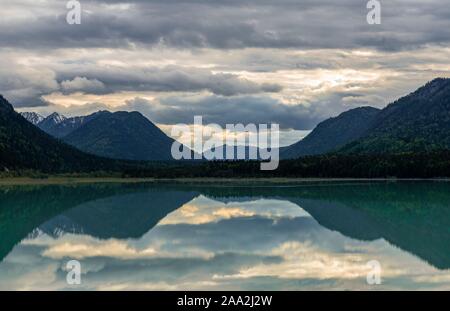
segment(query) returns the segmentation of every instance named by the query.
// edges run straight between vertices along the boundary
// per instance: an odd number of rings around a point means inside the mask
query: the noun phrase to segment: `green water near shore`
[[[363,181],[347,180],[321,181],[269,180],[251,181],[185,180],[181,182],[144,180],[122,183],[120,179],[77,182],[58,180],[48,184],[27,182],[3,184],[0,189],[0,289],[25,289],[100,290],[104,289],[185,290],[290,290],[313,289],[335,290],[352,289],[384,290],[397,289],[450,289],[450,183],[443,181]],[[81,263],[81,285],[68,285],[66,263],[74,259]],[[375,261],[380,264],[381,285],[369,285],[366,279],[372,268],[368,263]]]

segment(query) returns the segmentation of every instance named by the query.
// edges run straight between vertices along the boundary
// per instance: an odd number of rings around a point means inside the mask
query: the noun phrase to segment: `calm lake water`
[[[450,289],[450,182],[330,182],[293,184],[176,184],[98,184],[43,186],[0,186],[0,290],[201,290],[335,290],[354,289],[377,290],[404,289]],[[81,285],[67,285],[67,262],[74,259],[81,263]],[[367,276],[376,274],[373,262],[380,264],[381,285],[368,285]]]

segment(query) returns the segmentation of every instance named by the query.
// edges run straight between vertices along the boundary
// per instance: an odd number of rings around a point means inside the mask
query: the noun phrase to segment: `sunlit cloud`
[[[112,290],[156,290],[251,289],[267,286],[272,289],[330,289],[398,289],[407,284],[417,289],[448,289],[448,271],[439,271],[417,257],[401,250],[382,239],[374,241],[358,241],[321,226],[307,212],[291,202],[279,200],[261,200],[257,199],[238,201],[231,198],[221,201],[200,196],[165,217],[158,225],[138,239],[98,239],[87,235],[64,234],[55,238],[42,233],[20,243],[4,260],[0,266],[0,288],[33,289],[68,289],[65,279],[64,265],[68,258],[81,260],[83,270],[83,289]],[[372,260],[380,261],[382,268],[382,285],[374,288],[367,284],[366,278],[370,268],[366,263]]]
[[[220,202],[201,196],[200,196],[176,211],[170,214],[161,221],[159,225],[192,224],[201,224],[217,222],[221,220],[236,218],[258,216],[266,217],[274,220],[289,215],[292,217],[312,217],[303,210],[298,208],[295,204],[273,200],[259,200],[243,202]]]

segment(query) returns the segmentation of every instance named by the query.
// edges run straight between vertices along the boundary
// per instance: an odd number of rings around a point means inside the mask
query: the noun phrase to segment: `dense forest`
[[[450,151],[437,151],[426,153],[408,153],[388,155],[351,155],[333,154],[303,157],[295,160],[282,160],[277,171],[261,171],[259,161],[215,161],[192,164],[187,163],[181,164],[175,164],[167,163],[161,166],[156,164],[143,166],[138,169],[125,169],[122,173],[122,177],[186,178],[206,177],[227,178],[267,178],[276,177],[299,178],[427,178],[450,177]]]
[[[42,131],[26,120],[19,114],[15,112],[11,104],[0,95],[0,171],[7,172],[14,172],[26,170],[31,170],[49,173],[74,172],[91,172],[97,170],[116,170],[124,167],[125,163],[92,155],[85,153],[54,138]]]

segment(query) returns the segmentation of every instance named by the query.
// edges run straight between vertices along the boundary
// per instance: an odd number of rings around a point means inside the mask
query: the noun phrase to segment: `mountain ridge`
[[[135,111],[133,112],[117,111],[119,112],[104,112],[99,115],[61,139],[66,142],[86,152],[115,159],[119,159],[141,161],[164,161],[173,160],[171,153],[171,148],[174,140],[167,135],[149,120],[140,113]]]
[[[429,82],[415,91],[393,102],[380,111],[374,120],[369,130],[366,135],[342,148],[341,152],[345,153],[368,154],[398,153],[405,152],[425,152],[439,150],[450,150],[450,79],[442,78],[438,78]]]
[[[45,132],[87,153],[109,158],[116,159],[142,161],[166,161],[173,160],[171,153],[171,148],[174,141],[163,132],[153,123],[140,113],[135,111],[131,112],[121,111],[113,112],[102,110],[85,116],[78,116],[69,118],[57,113],[53,113],[36,125]]]
[[[381,109],[370,107],[361,107],[349,110],[336,117],[328,119],[318,124],[312,132],[302,140],[290,146],[280,148],[280,159],[287,159],[326,154],[380,154],[419,153],[443,150],[450,150],[450,78],[437,78]],[[86,152],[118,159],[151,161],[171,160],[170,147],[174,140],[166,135],[148,119],[138,112],[104,112],[98,112],[96,117],[78,127],[62,138],[68,143]],[[50,119],[60,124],[70,121],[74,123],[88,119],[92,116],[69,118],[52,114]],[[2,109],[13,109],[6,105]]]
[[[106,113],[106,111],[100,111],[84,116],[66,117],[62,115],[55,112],[50,115],[42,121],[36,125],[41,129],[52,136],[58,138],[62,138],[66,136],[77,129],[85,124],[85,123],[90,121],[97,117],[103,113]]]
[[[21,112],[20,114],[26,119],[34,125],[36,125],[43,121],[46,118],[41,115],[37,113],[33,112]]]
[[[280,157],[283,159],[298,158],[304,156],[318,155],[334,151],[357,139],[366,133],[375,117],[381,110],[367,105],[367,107],[359,107],[346,111],[335,117],[330,118],[323,121],[316,126],[312,132],[303,139],[292,145],[280,149]]]
[[[68,172],[66,171],[86,172],[112,169],[116,163],[111,160],[86,154],[56,139],[44,132],[28,121],[23,116],[16,112],[11,104],[0,94],[0,170],[33,170],[45,172]]]

